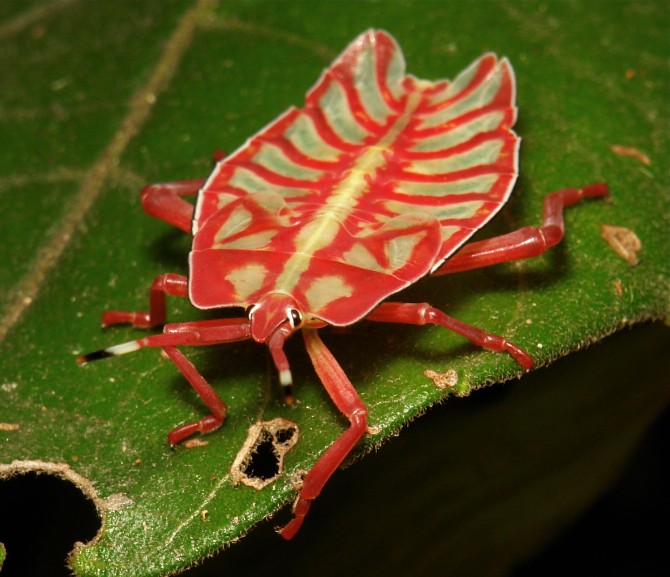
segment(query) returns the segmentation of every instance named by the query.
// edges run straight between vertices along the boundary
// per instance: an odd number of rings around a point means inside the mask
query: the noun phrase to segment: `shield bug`
[[[79,357],[81,363],[150,347],[161,347],[201,397],[211,412],[198,421],[180,425],[167,435],[172,446],[197,432],[208,433],[222,426],[227,406],[178,347],[226,343],[248,339],[267,345],[290,403],[292,376],[283,347],[290,335],[300,332],[317,374],[338,410],[349,420],[349,426],[306,475],[294,505],[294,517],[279,533],[288,540],[294,536],[325,483],[367,431],[367,407],[317,332],[326,325],[345,326],[363,319],[385,323],[434,324],[450,329],[486,349],[508,353],[526,370],[534,363],[528,352],[503,338],[457,320],[425,303],[388,302],[386,298],[427,275],[441,275],[536,256],[563,239],[563,208],[584,198],[607,195],[605,183],[561,190],[546,196],[542,226],[523,228],[500,237],[464,244],[505,204],[517,179],[519,138],[512,129],[516,117],[514,72],[508,60],[488,52],[452,80],[426,81],[407,74],[399,46],[387,32],[369,30],[353,41],[308,91],[303,109],[290,108],[231,154],[219,160],[208,179],[148,185],[141,193],[144,211],[193,235],[188,277],[175,274],[158,275],[149,291],[149,312],[108,311],[103,314],[104,326],[126,323],[145,328],[164,325],[161,333]],[[237,307],[247,312],[235,318],[166,324],[166,295],[185,297],[198,309]],[[183,198],[196,194],[195,206]]]

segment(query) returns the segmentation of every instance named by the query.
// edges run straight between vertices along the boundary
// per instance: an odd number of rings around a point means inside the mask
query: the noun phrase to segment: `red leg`
[[[581,189],[565,189],[550,194],[545,198],[543,223],[541,227],[526,227],[502,236],[468,244],[450,258],[432,274],[441,275],[494,265],[495,264],[538,256],[561,241],[564,231],[563,209],[578,202],[585,197],[602,197],[608,194],[608,185],[599,183],[587,186]]]
[[[483,330],[459,321],[426,303],[396,303],[390,302],[381,304],[365,318],[372,321],[400,323],[417,325],[434,324],[447,328],[465,337],[473,343],[486,349],[498,352],[506,351],[520,364],[526,369],[530,369],[535,364],[531,356],[524,350],[500,336],[484,332]]]
[[[83,364],[93,361],[129,353],[144,348],[162,348],[168,346],[198,346],[227,343],[251,339],[251,333],[248,318],[233,318],[229,319],[216,319],[164,325],[164,334],[158,334],[119,344],[77,357],[77,363]]]
[[[141,199],[143,207],[146,213],[169,223],[185,231],[190,232],[194,206],[181,197],[196,194],[204,183],[204,180],[190,180],[168,183],[146,185],[141,192]],[[162,324],[166,321],[166,313],[165,294],[187,297],[187,278],[180,275],[172,274],[166,274],[155,278],[150,291],[150,312],[110,311],[103,313],[103,326],[118,324],[129,323],[137,327],[146,328]]]
[[[250,339],[251,333],[248,318],[237,319],[218,319],[165,325],[163,334],[158,334],[121,344],[80,356],[77,360],[80,364],[136,351],[141,348],[150,347],[162,348],[189,382],[208,407],[212,413],[197,421],[179,426],[167,435],[171,444],[175,445],[196,432],[207,433],[220,427],[226,415],[226,405],[196,369],[176,347],[181,346],[198,346],[232,342]]]
[[[367,426],[367,409],[357,394],[351,383],[335,359],[319,337],[316,329],[302,329],[307,351],[314,365],[316,372],[336,406],[350,420],[350,426],[320,458],[307,474],[293,508],[294,518],[284,527],[279,532],[282,537],[288,540],[292,539],[300,528],[313,500],[319,495],[327,481],[365,433]]]
[[[150,312],[117,311],[117,310],[104,312],[102,317],[103,327],[118,324],[129,323],[136,327],[147,328],[163,324],[166,320],[166,294],[183,297],[187,296],[188,288],[187,277],[169,273],[155,278],[150,289],[149,298]]]
[[[223,422],[227,413],[226,405],[188,359],[174,346],[161,347],[192,386],[210,410],[211,414],[204,417],[198,421],[181,425],[172,430],[168,435],[169,442],[173,446],[197,432],[208,433],[219,428]]]
[[[191,232],[191,224],[194,208],[192,204],[181,197],[196,194],[205,182],[204,180],[189,180],[167,183],[146,185],[141,192],[141,199],[143,207],[146,213],[154,217],[167,222],[186,232]]]
[[[203,179],[146,185],[141,192],[141,202],[146,213],[169,223],[187,232],[191,231],[191,222],[194,208],[192,204],[181,197],[196,194],[204,183]],[[103,314],[103,326],[118,324],[129,323],[137,327],[146,328],[162,324],[166,321],[165,295],[187,296],[187,281],[186,277],[174,274],[166,274],[155,278],[150,291],[150,312],[108,311]]]

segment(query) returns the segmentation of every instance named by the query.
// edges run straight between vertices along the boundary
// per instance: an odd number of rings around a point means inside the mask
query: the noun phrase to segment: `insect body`
[[[157,277],[151,287],[149,312],[110,311],[103,314],[104,325],[127,323],[143,328],[166,323],[166,295],[186,297],[200,309],[243,307],[248,313],[238,318],[163,325],[163,333],[79,357],[80,363],[148,347],[161,347],[203,399],[211,413],[200,420],[177,427],[167,435],[172,445],[197,432],[207,433],[221,426],[227,407],[178,347],[222,343],[248,339],[267,344],[290,402],[292,377],[282,345],[294,332],[301,332],[314,369],[335,404],[351,425],[309,471],[295,503],[293,519],[279,533],[289,540],[299,529],[312,501],[367,430],[367,409],[343,371],[317,334],[320,327],[349,325],[361,319],[408,324],[435,324],[451,329],[483,348],[510,353],[526,370],[534,364],[530,355],[511,342],[456,320],[427,304],[387,302],[386,298],[428,274],[440,275],[538,255],[563,238],[563,208],[587,196],[604,196],[608,189],[603,183],[555,192],[546,198],[543,224],[461,247],[470,236],[492,218],[508,198],[517,176],[519,138],[511,128],[516,118],[514,74],[508,61],[486,53],[452,81],[423,81],[405,73],[404,59],[394,39],[383,31],[368,31],[357,38],[323,74],[307,95],[305,108],[289,110],[220,162],[207,180],[150,185],[143,190],[142,203],[146,212],[193,234],[189,277],[172,274]],[[182,197],[198,193],[195,207]]]

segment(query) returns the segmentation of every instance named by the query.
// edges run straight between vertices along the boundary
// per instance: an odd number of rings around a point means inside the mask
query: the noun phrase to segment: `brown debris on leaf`
[[[0,422],[0,431],[16,431],[20,429],[20,425],[17,423],[10,423]]]
[[[425,376],[433,381],[436,387],[440,389],[453,388],[458,382],[458,375],[456,371],[452,369],[449,369],[441,373],[439,373],[430,369],[424,371]]]
[[[208,441],[195,437],[195,438],[188,439],[181,444],[188,449],[193,449],[199,447],[203,447],[209,445]]]
[[[612,145],[611,148],[612,152],[621,156],[632,157],[638,160],[638,161],[646,166],[651,166],[651,161],[649,157],[638,149],[634,147],[619,145]]]
[[[609,225],[601,223],[601,236],[618,255],[625,260],[632,266],[638,265],[638,258],[637,254],[642,247],[641,241],[633,231],[624,227]]]

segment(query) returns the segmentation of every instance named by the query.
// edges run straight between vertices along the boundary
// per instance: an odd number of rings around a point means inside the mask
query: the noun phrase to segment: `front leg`
[[[177,347],[182,346],[201,346],[242,341],[252,338],[248,318],[234,318],[230,319],[216,319],[165,325],[163,333],[145,337],[141,339],[120,344],[83,355],[77,358],[79,365],[133,352],[143,348],[161,348],[177,367],[209,409],[211,413],[197,421],[178,426],[168,434],[169,443],[173,446],[197,432],[208,433],[220,427],[226,416],[227,409],[225,404],[205,379]]]
[[[217,429],[222,425],[227,413],[226,405],[195,367],[175,346],[164,346],[163,350],[191,385],[210,410],[210,414],[197,421],[181,425],[173,429],[167,436],[172,447],[197,432],[203,434],[211,432]]]
[[[318,335],[316,329],[303,329],[303,335],[307,351],[311,359],[317,374],[336,406],[350,422],[350,426],[319,459],[304,478],[303,484],[293,508],[294,517],[286,526],[278,531],[284,539],[291,540],[300,528],[313,500],[318,496],[328,480],[367,431],[367,409],[344,372]]]
[[[106,327],[111,325],[129,323],[136,327],[143,328],[148,328],[164,324],[166,320],[166,295],[186,297],[188,292],[188,282],[185,276],[170,273],[155,277],[149,292],[149,312],[112,310],[104,312],[102,318],[103,326]]]
[[[364,318],[371,321],[419,325],[434,324],[447,328],[463,336],[480,347],[497,352],[507,352],[526,370],[530,369],[534,364],[532,357],[524,350],[500,336],[488,333],[478,328],[460,321],[425,303],[395,303],[391,302],[381,304]]]

